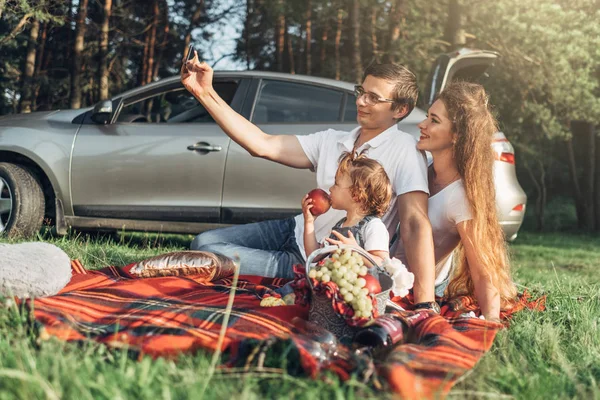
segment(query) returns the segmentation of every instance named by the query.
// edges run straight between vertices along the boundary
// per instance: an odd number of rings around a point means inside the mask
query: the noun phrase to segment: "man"
[[[346,151],[363,152],[383,165],[392,183],[396,201],[382,219],[392,235],[400,222],[400,236],[406,250],[406,258],[415,276],[414,294],[416,302],[427,308],[433,307],[435,269],[432,233],[427,214],[428,191],[426,160],[416,148],[416,141],[408,134],[397,129],[397,123],[411,112],[416,102],[418,92],[415,75],[403,66],[391,64],[377,64],[366,69],[362,85],[357,87],[358,128],[350,132],[330,130],[306,136],[278,135],[267,134],[228,106],[212,88],[213,70],[205,63],[200,63],[196,56],[182,66],[181,80],[184,85],[206,109],[227,135],[253,155],[296,168],[316,170],[318,187],[326,189],[333,185],[340,155]],[[283,220],[263,222],[208,231],[197,236],[192,243],[191,249],[210,251],[230,256],[240,255],[241,273],[292,278],[292,265],[305,262],[303,243],[303,215],[295,217]],[[315,219],[315,230],[318,242],[329,235],[330,230],[343,215],[343,211],[331,209]]]

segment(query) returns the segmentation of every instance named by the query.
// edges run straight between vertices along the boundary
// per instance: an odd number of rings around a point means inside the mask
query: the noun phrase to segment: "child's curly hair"
[[[356,155],[346,152],[340,157],[338,169],[336,174],[348,174],[352,183],[350,190],[353,200],[361,204],[361,209],[368,215],[372,215],[381,216],[387,211],[392,197],[392,190],[389,178],[381,164],[375,160],[369,158],[364,154]]]

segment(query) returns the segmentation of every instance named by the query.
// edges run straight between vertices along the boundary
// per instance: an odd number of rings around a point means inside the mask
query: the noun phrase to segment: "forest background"
[[[518,179],[529,196],[525,229],[600,232],[600,23],[600,0],[497,0],[491,3],[474,0],[153,0],[0,0],[0,115],[57,109],[87,107],[121,92],[178,73],[188,45],[193,44],[201,57],[213,65],[239,69],[268,70],[325,77],[353,82],[361,81],[363,69],[373,62],[400,62],[416,72],[421,89],[425,90],[430,69],[438,55],[466,47],[497,51],[502,56],[481,83],[487,88],[502,130],[515,147]],[[224,46],[224,40],[235,41],[233,46]]]

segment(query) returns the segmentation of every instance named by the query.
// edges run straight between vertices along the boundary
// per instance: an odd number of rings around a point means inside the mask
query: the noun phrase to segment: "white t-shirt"
[[[394,125],[356,149],[358,153],[364,152],[368,157],[381,163],[391,181],[393,194],[392,201],[387,211],[381,219],[392,237],[398,225],[397,209],[395,200],[397,196],[414,191],[429,193],[427,182],[427,168],[425,154],[416,149],[416,140],[409,134],[398,129],[397,125]],[[296,136],[306,155],[311,162],[316,173],[318,187],[328,192],[330,188],[334,183],[339,160],[343,152],[351,152],[360,131],[360,126],[350,132],[340,131],[331,129],[309,135]],[[316,238],[319,243],[329,235],[332,228],[336,223],[345,216],[345,211],[331,209],[315,219],[315,227]],[[302,254],[305,255],[303,240],[304,224],[303,214],[295,217],[296,224],[295,231],[296,240]]]
[[[462,180],[458,180],[453,182],[437,193],[429,198],[428,203],[428,216],[432,227],[436,267],[436,285],[442,282],[447,278],[451,271],[452,259],[452,252],[458,245],[460,241],[460,236],[457,229],[457,224],[464,221],[472,219],[472,215],[470,205],[467,199]],[[403,263],[407,264],[403,245],[401,240],[397,240],[396,244],[400,258]]]
[[[362,248],[367,251],[389,251],[389,233],[387,228],[380,218],[373,218],[362,226],[361,234],[364,244]],[[328,235],[320,242],[323,246],[330,244],[324,239],[330,236]]]

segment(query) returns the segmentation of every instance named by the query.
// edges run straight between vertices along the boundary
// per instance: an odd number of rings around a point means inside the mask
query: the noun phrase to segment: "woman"
[[[516,297],[516,290],[511,278],[504,236],[497,218],[493,172],[494,155],[491,146],[492,138],[497,129],[496,121],[488,108],[488,99],[482,85],[457,81],[444,89],[430,108],[427,118],[418,125],[421,133],[418,149],[432,153],[433,161],[429,168],[429,190],[428,215],[432,226],[436,261],[436,294],[451,298],[460,295],[474,295],[485,319],[499,319],[500,308]]]

